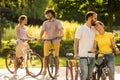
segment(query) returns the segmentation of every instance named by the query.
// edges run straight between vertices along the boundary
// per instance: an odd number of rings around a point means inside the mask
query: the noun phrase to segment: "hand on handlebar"
[[[74,58],[77,59],[78,57],[77,53],[76,55],[75,53]]]
[[[44,39],[38,38],[37,41],[42,42],[43,40]]]
[[[96,53],[98,51],[95,49],[90,50],[92,51],[88,51],[88,53]]]
[[[115,55],[120,54],[120,52],[119,48],[115,48]]]

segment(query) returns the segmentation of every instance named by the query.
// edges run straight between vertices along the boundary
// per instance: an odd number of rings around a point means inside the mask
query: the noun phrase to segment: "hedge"
[[[73,45],[74,41],[72,40],[68,40],[70,41],[65,40],[63,41],[62,39],[60,46],[60,52],[59,52],[61,57],[63,57],[67,54],[65,53],[71,53],[72,52],[73,54]],[[43,57],[43,43],[41,43],[37,41],[30,41],[29,44],[31,48],[32,49],[34,49],[32,50],[39,54]],[[10,49],[15,50],[15,48],[12,44],[14,43],[10,41],[9,41],[5,43],[3,43],[3,47],[1,51],[1,55],[3,56],[7,55],[6,54]]]

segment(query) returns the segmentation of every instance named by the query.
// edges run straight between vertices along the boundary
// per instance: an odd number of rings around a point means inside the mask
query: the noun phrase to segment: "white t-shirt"
[[[60,31],[64,30],[63,29],[61,22],[57,19],[54,19],[54,21],[51,21],[47,20],[43,23],[42,28],[41,30],[45,31],[45,39],[50,39],[60,36]]]
[[[92,27],[93,28],[89,28],[86,24],[82,26],[77,29],[75,34],[75,38],[80,39],[79,41],[79,45],[78,56],[81,57],[89,57],[87,56],[91,57],[94,57],[96,55],[93,53],[88,53],[88,51],[91,51],[93,47],[95,35],[96,33],[94,28]]]

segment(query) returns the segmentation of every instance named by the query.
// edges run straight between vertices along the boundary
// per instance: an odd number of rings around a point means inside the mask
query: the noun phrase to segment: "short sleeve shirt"
[[[45,33],[45,38],[47,39],[51,39],[59,36],[61,34],[59,33],[62,29],[63,31],[63,29],[62,25],[58,19],[54,19],[54,21],[51,21],[47,20],[43,23],[42,28],[42,29]]]
[[[28,38],[27,33],[27,29],[25,25],[24,28],[23,28],[18,25],[17,27],[19,30],[19,38],[22,39],[27,39]],[[17,35],[17,37],[18,37],[18,36]]]
[[[109,32],[104,32],[106,33],[102,35],[98,34],[96,35],[95,40],[98,44],[99,51],[102,52],[108,52],[112,51],[111,44],[112,46],[111,41],[111,39],[115,36],[113,34]]]
[[[80,39],[79,42],[79,48],[78,55],[81,57],[89,57],[87,56],[91,57],[94,57],[95,55],[91,53],[88,53],[89,50],[90,52],[93,48],[94,41],[95,35],[96,33],[94,28],[93,27],[89,28],[86,24],[82,26],[77,29],[75,34],[75,38]]]

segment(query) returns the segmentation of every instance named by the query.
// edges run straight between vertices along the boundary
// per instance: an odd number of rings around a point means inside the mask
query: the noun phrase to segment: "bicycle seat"
[[[11,50],[10,49],[9,53],[14,55],[15,53],[15,51]]]
[[[73,53],[66,53],[66,56],[69,58],[73,58]]]

